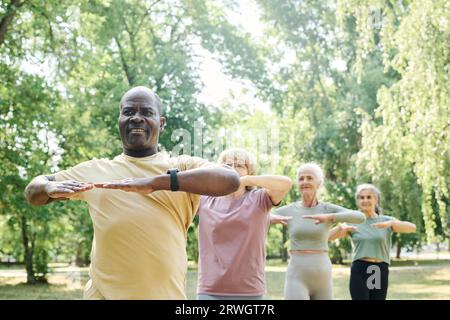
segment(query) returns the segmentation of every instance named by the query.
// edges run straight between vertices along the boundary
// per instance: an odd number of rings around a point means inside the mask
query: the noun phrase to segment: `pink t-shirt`
[[[269,223],[268,213],[273,205],[265,189],[253,189],[236,198],[229,196],[218,197],[202,196],[198,212],[199,218],[199,270],[197,294],[251,296],[265,294],[265,259],[266,253],[265,244]]]

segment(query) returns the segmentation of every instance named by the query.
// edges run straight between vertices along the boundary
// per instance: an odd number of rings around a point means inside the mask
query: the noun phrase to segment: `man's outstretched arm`
[[[89,190],[93,188],[93,184],[86,183],[72,180],[60,181],[55,181],[55,176],[45,176],[41,175],[33,179],[27,186],[24,193],[28,202],[33,205],[45,205],[55,201],[66,200],[81,192]]]
[[[178,177],[179,191],[203,195],[216,196],[222,196],[232,193],[238,189],[240,185],[240,178],[236,171],[225,165],[210,165],[210,166],[189,170],[178,173]],[[131,192],[149,193],[154,191],[163,190],[170,190],[170,176],[166,174],[148,178],[127,179],[115,182],[96,183],[95,186],[101,188],[118,189]]]

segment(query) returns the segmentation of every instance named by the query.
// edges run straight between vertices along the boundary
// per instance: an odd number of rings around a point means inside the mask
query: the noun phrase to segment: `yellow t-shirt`
[[[186,242],[188,229],[199,206],[200,196],[184,192],[156,191],[150,194],[144,194],[119,190],[95,188],[79,194],[74,198],[87,202],[94,229],[94,237],[91,258],[90,275],[94,288],[106,299],[186,299],[185,290],[185,282],[187,267]],[[182,171],[209,165],[208,161],[197,157],[183,156],[172,158],[161,152],[148,157],[136,158],[121,154],[112,160],[104,159],[95,159],[84,162],[72,168],[55,174],[56,181],[71,180],[96,183],[128,178],[150,177],[163,174],[170,168],[177,168]]]

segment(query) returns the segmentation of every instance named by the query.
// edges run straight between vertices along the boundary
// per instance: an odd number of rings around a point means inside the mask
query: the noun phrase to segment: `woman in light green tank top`
[[[298,188],[301,194],[301,200],[277,209],[271,219],[287,219],[290,242],[290,261],[286,272],[284,296],[288,300],[329,300],[333,298],[332,291],[332,265],[328,253],[328,233],[335,222],[345,222],[358,224],[364,222],[365,218],[362,213],[344,208],[334,204],[318,201],[318,191],[323,183],[324,177],[322,169],[317,164],[309,163],[299,167],[297,175]]]
[[[378,188],[370,184],[363,184],[358,186],[355,196],[358,207],[366,215],[366,221],[358,226],[353,225],[339,226],[332,229],[329,236],[330,241],[347,236],[351,237],[353,252],[350,282],[350,292],[353,300],[386,300],[390,259],[391,240],[393,232],[404,233],[410,233],[415,232],[416,227],[412,222],[401,221],[389,216],[382,215],[380,206],[381,194]]]

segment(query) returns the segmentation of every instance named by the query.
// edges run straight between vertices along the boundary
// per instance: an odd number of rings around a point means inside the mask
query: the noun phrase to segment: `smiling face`
[[[235,170],[239,175],[241,177],[249,175],[256,175],[256,165],[253,156],[245,150],[240,148],[230,148],[223,151],[219,156],[217,162],[222,164],[226,164]],[[244,188],[248,191],[254,188],[253,186],[247,186]]]
[[[358,207],[361,211],[370,213],[371,212],[375,212],[375,208],[378,202],[378,198],[377,196],[372,190],[368,189],[363,189],[358,193],[357,198],[357,203]]]
[[[299,190],[302,195],[302,196],[307,195],[316,195],[318,190],[320,186],[320,182],[319,180],[315,175],[313,171],[309,170],[305,170],[300,172],[299,172],[297,181]]]
[[[236,161],[231,161],[231,159],[227,159],[228,160],[223,163],[233,168],[239,175],[241,177],[245,176],[249,174],[247,167],[243,161],[235,160]]]
[[[122,99],[121,104],[119,120],[119,130],[124,149],[128,151],[143,151],[156,152],[160,132],[163,128],[165,123],[165,118],[160,115],[160,103],[156,96],[148,88],[138,87],[132,89],[126,93]]]

